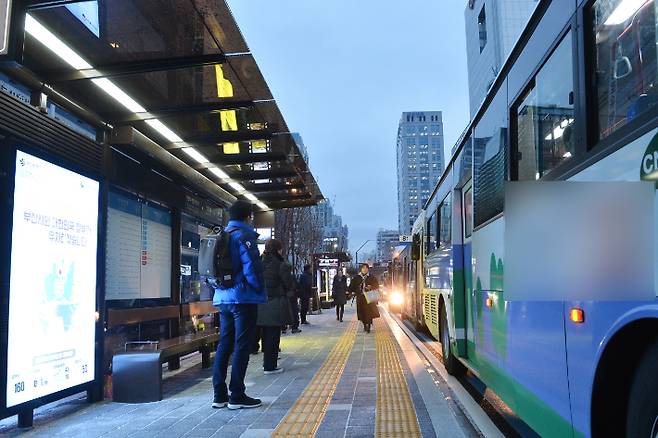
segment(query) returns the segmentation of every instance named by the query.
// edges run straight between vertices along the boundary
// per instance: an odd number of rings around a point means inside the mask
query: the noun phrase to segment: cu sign
[[[650,142],[646,149],[641,161],[640,170],[640,179],[646,181],[658,181],[658,135],[656,135]]]
[[[0,0],[0,55],[5,55],[8,53],[10,22],[11,0]]]

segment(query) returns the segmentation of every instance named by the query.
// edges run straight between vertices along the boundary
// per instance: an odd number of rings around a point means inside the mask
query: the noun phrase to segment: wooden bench
[[[210,354],[214,346],[219,341],[219,334],[212,332],[200,332],[198,333],[181,336],[161,341],[132,342],[126,343],[126,351],[114,355],[112,362],[113,399],[115,402],[138,403],[158,401],[162,400],[162,364],[167,362],[170,370],[180,368],[180,357],[195,352],[200,352],[202,356],[202,368],[210,367]],[[142,347],[141,349],[129,349],[137,346]]]

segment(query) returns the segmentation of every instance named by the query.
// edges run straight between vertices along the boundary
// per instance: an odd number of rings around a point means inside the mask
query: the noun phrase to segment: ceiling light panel
[[[199,163],[207,163],[209,160],[203,155],[195,149],[191,147],[186,147],[188,148],[182,148],[183,153],[184,152],[193,159]]]

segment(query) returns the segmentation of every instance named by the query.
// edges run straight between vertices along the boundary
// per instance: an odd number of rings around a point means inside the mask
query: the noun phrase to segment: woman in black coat
[[[379,289],[379,284],[376,278],[369,274],[369,267],[367,264],[363,264],[360,269],[360,273],[353,278],[350,284],[349,290],[351,293],[356,295],[357,305],[357,314],[358,318],[363,324],[365,332],[370,333],[373,318],[378,318],[380,314],[376,303],[368,303],[364,294],[364,292]]]
[[[279,350],[281,327],[291,324],[292,320],[289,306],[288,293],[293,287],[293,279],[291,266],[284,259],[281,254],[282,246],[281,242],[271,238],[265,244],[265,249],[262,257],[266,290],[268,295],[268,303],[258,305],[257,325],[262,328],[262,349],[264,354],[263,365],[265,374],[274,374],[284,371],[277,366],[277,358]]]
[[[346,278],[340,270],[339,270],[334,277],[332,285],[332,296],[334,303],[336,307],[336,312],[337,320],[341,322],[343,321],[344,307],[347,301],[347,287]]]

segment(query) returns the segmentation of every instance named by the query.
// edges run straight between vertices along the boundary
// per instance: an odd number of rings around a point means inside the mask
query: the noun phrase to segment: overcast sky
[[[279,105],[291,131],[299,131],[309,151],[311,168],[325,197],[335,202],[336,211],[349,227],[350,248],[353,252],[367,239],[375,239],[378,228],[397,229],[396,139],[398,122],[403,111],[442,110],[443,114],[446,161],[452,146],[468,123],[468,93],[464,28],[464,11],[467,0],[229,0],[230,7]],[[371,242],[364,250],[375,248]]]

